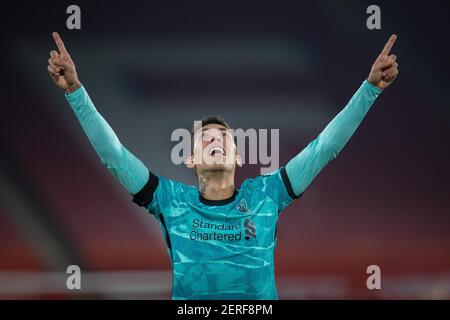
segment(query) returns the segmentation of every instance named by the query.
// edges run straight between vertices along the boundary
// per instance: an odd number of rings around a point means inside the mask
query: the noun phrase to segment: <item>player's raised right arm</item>
[[[56,85],[66,91],[65,95],[70,105],[92,145],[102,161],[108,169],[119,181],[126,189],[130,194],[134,195],[140,191],[146,184],[149,180],[149,170],[144,164],[123,146],[112,129],[106,121],[96,109],[84,87],[79,80],[76,71],[75,65],[58,34],[55,31],[52,35],[59,50],[59,53],[54,50],[50,52],[48,71]]]

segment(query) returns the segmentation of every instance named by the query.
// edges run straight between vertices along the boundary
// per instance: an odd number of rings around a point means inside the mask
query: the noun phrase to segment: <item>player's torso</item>
[[[202,299],[272,299],[276,298],[273,264],[276,230],[278,215],[277,209],[270,200],[258,197],[241,189],[231,203],[220,205],[207,205],[198,200],[198,193],[193,188],[185,193],[168,209],[171,213],[165,213],[165,227],[167,231],[174,276],[173,283],[174,291],[173,298]]]

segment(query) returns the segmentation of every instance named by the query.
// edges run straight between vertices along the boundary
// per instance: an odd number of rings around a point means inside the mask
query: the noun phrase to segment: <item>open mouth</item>
[[[215,156],[213,155],[219,154],[226,155],[226,154],[223,148],[219,147],[214,147],[209,150],[209,155],[211,156]]]

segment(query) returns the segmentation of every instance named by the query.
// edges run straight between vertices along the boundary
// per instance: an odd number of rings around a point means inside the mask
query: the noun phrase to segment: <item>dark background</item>
[[[1,3],[1,28],[2,44],[0,66],[0,298],[170,298],[171,272],[164,240],[156,220],[131,202],[129,197],[99,161],[64,98],[63,92],[54,86],[46,70],[49,51],[55,48],[50,32],[58,30],[76,64],[79,76],[97,107],[126,146],[156,173],[195,185],[195,176],[184,167],[172,164],[170,133],[177,128],[190,128],[193,121],[207,114],[221,114],[236,128],[279,128],[281,166],[308,144],[344,106],[368,74],[372,64],[392,32],[399,36],[392,52],[398,56],[400,75],[393,85],[383,92],[341,154],[316,178],[301,199],[287,209],[279,220],[276,259],[277,283],[280,299],[350,298],[401,299],[450,299],[450,245],[449,56],[449,1],[318,1],[184,1],[128,1],[52,2],[12,1]],[[75,293],[65,289],[66,268],[73,263],[82,267],[82,290]],[[382,274],[382,290],[370,291],[366,288],[366,266],[379,264]],[[366,7],[374,3],[381,7],[382,30],[366,29]],[[72,3],[81,7],[81,30],[66,29],[66,8]],[[238,185],[244,178],[259,174],[259,165],[248,165],[236,172]]]

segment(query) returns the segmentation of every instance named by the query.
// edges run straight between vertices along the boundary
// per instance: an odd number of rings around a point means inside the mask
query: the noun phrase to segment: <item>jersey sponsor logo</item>
[[[253,221],[250,220],[250,218],[247,218],[244,223],[245,231],[245,235],[246,233],[245,239],[248,240],[251,238],[255,239],[256,237],[256,229]]]
[[[256,239],[256,228],[254,223],[250,218],[246,218],[244,222],[245,231],[246,237],[245,235],[245,240]],[[247,203],[245,199],[242,199],[238,205],[238,210],[243,213],[246,214],[251,213],[251,209],[249,209]]]
[[[207,240],[230,241],[237,241],[241,240],[241,223],[234,224],[230,224],[222,223],[221,224],[206,222],[200,219],[192,219],[192,227],[193,229],[190,233],[190,239],[203,241]]]
[[[192,229],[189,235],[190,240],[195,240],[206,241],[210,240],[225,241],[239,241],[243,239],[242,234],[242,229],[244,229],[244,240],[256,239],[256,227],[254,223],[250,218],[246,218],[243,224],[243,228],[241,222],[234,224],[220,223],[216,223],[206,222],[200,219],[192,219]]]

